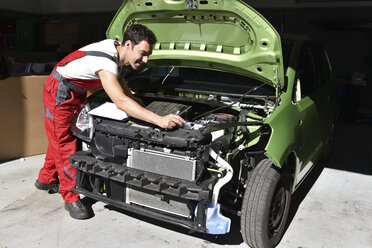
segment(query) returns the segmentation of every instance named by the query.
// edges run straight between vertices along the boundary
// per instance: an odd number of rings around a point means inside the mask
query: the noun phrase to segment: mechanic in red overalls
[[[124,111],[131,116],[154,124],[162,128],[172,128],[178,125],[182,126],[185,122],[180,116],[171,114],[164,116],[160,116],[144,108],[134,100],[130,94],[121,87],[118,79],[119,71],[118,66],[131,65],[133,69],[139,69],[142,64],[147,62],[152,52],[152,47],[156,42],[156,38],[152,31],[142,25],[136,24],[128,27],[124,34],[124,38],[122,43],[109,39],[86,46],[70,54],[58,63],[44,85],[43,97],[45,116],[45,127],[49,143],[44,165],[41,169],[35,185],[38,189],[59,191],[65,202],[65,208],[74,219],[85,219],[91,217],[85,205],[80,201],[79,194],[72,192],[71,188],[75,186],[76,170],[70,166],[68,159],[70,155],[76,152],[76,138],[70,133],[69,128],[75,113],[85,100],[87,90],[102,86],[108,95],[118,108]]]

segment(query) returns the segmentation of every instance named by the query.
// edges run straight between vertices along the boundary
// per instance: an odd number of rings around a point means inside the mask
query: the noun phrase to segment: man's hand
[[[177,126],[183,126],[185,122],[185,120],[181,117],[177,115],[173,114],[168,114],[170,115],[162,116],[161,117],[159,122],[157,125],[162,128],[169,129],[171,129]]]

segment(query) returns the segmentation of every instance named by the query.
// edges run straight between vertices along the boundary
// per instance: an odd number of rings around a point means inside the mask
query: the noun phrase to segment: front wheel
[[[256,248],[264,248],[275,247],[279,242],[283,236],[288,215],[291,197],[291,182],[289,174],[284,172],[280,172],[269,159],[263,159],[254,170],[244,194],[242,205],[241,218],[241,233],[245,242],[251,247]]]

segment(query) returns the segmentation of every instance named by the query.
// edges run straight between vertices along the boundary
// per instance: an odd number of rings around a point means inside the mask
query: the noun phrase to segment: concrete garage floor
[[[57,194],[51,195],[35,189],[33,185],[43,161],[45,154],[6,162],[0,163],[0,248],[37,247],[139,247],[176,247],[180,248],[199,247],[205,248],[218,247],[247,247],[243,242],[239,232],[239,219],[234,219],[231,233],[217,238],[198,234],[189,234],[184,229],[155,221],[118,210],[99,202],[91,205],[96,215],[88,220],[80,221],[72,219],[64,209],[63,199]],[[294,195],[292,199],[292,209],[289,226],[281,242],[278,247],[303,248],[333,247],[342,248],[364,248],[372,247],[372,160],[371,156],[372,148],[372,126],[349,124],[340,124],[337,128],[334,152],[330,162],[323,167],[319,165],[315,168]]]

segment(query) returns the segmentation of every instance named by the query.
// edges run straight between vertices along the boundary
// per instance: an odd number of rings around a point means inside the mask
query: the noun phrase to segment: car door
[[[298,124],[300,132],[300,145],[297,153],[298,161],[296,182],[299,182],[311,168],[314,163],[319,151],[321,143],[322,117],[320,106],[316,103],[318,96],[318,67],[316,63],[316,58],[314,55],[314,48],[309,44],[305,43],[301,49],[299,55],[296,72],[296,80],[293,100],[300,117]]]
[[[324,143],[329,136],[334,124],[335,118],[335,103],[334,86],[332,80],[332,74],[330,65],[327,54],[324,49],[318,46],[314,46],[313,48],[316,52],[316,57],[317,61],[316,64],[318,68],[318,80],[316,94],[313,94],[315,102],[319,111],[321,120],[320,127],[321,142]]]

